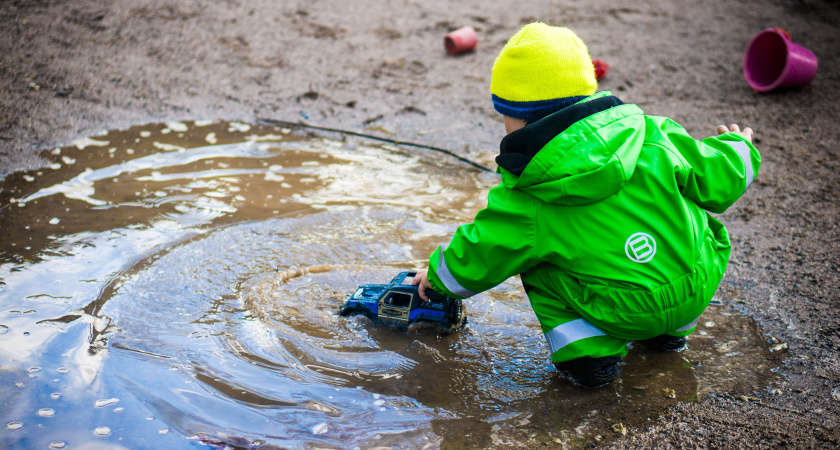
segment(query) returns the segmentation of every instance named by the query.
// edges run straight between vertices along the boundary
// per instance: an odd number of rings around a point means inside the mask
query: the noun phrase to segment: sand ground
[[[759,177],[742,200],[721,216],[733,236],[734,251],[721,296],[758,322],[770,342],[788,344],[780,371],[786,379],[778,393],[759,385],[710,396],[696,403],[678,403],[644,427],[600,441],[602,447],[836,447],[840,442],[840,231],[838,224],[840,177],[840,2],[823,0],[667,2],[663,0],[526,2],[414,0],[205,1],[191,0],[4,0],[0,7],[0,176],[43,165],[39,152],[103,130],[168,120],[216,119],[251,121],[267,118],[311,123],[448,148],[469,158],[491,165],[503,128],[488,98],[490,68],[499,49],[521,24],[536,20],[574,28],[588,44],[591,54],[612,64],[600,86],[653,114],[673,117],[698,139],[711,134],[717,124],[736,122],[754,128],[763,160]],[[764,94],[753,93],[741,74],[742,51],[755,31],[779,26],[820,58],[819,74],[809,86]],[[479,44],[475,51],[454,58],[443,52],[444,33],[466,24],[477,28]]]

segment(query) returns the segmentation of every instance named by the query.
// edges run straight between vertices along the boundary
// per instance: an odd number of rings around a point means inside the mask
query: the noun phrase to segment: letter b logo
[[[630,236],[625,243],[625,252],[628,258],[637,263],[645,263],[651,261],[656,252],[656,243],[652,236],[646,233],[639,232]]]

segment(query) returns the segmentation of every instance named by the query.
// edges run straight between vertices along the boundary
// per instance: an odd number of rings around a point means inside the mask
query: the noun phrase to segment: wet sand
[[[747,383],[711,393],[699,402],[678,402],[648,422],[635,424],[591,444],[616,446],[831,447],[840,444],[840,362],[840,312],[837,304],[840,261],[838,210],[840,129],[835,122],[840,108],[840,47],[836,43],[840,9],[835,1],[708,3],[681,6],[669,2],[621,3],[602,1],[516,7],[499,1],[455,5],[444,2],[301,2],[293,4],[144,1],[4,2],[0,7],[0,150],[0,175],[47,166],[39,152],[106,130],[168,120],[227,119],[253,123],[262,118],[307,122],[444,147],[489,166],[503,128],[488,99],[489,69],[499,48],[521,23],[537,19],[574,28],[587,42],[592,54],[612,64],[601,86],[652,114],[667,115],[684,125],[696,138],[711,134],[716,124],[736,122],[755,128],[763,158],[761,173],[744,198],[722,216],[733,237],[733,258],[718,296],[759,323],[764,338],[784,355],[777,368],[786,381],[773,390]],[[749,90],[740,72],[741,53],[754,32],[775,25],[786,29],[797,42],[813,50],[821,60],[817,78],[808,87],[758,95]],[[448,30],[472,24],[480,35],[476,51],[455,58],[445,54],[441,38]],[[3,206],[13,196],[0,191]]]

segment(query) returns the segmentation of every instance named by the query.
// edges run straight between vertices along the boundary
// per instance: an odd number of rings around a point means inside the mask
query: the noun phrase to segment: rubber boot
[[[577,384],[589,388],[595,388],[604,386],[612,382],[618,378],[621,372],[619,365],[621,361],[621,357],[604,357],[594,358],[584,357],[568,361],[555,364],[556,369],[562,374],[572,379]]]
[[[685,348],[687,338],[667,335],[661,335],[654,338],[642,341],[643,344],[653,351],[666,352],[670,352],[679,351]]]

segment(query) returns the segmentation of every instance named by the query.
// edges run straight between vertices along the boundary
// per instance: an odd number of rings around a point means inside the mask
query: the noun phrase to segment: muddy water
[[[578,389],[554,373],[540,329],[515,278],[467,301],[468,328],[450,335],[435,327],[416,325],[406,331],[384,327],[360,317],[337,317],[338,302],[359,284],[387,282],[396,272],[423,266],[425,257],[479,210],[496,177],[442,157],[352,141],[296,134],[287,129],[232,123],[170,123],[113,131],[46,152],[51,167],[9,176],[0,189],[0,353],[1,445],[26,447],[175,448],[204,444],[237,447],[272,445],[289,448],[417,447],[474,448],[549,445],[583,446],[653,419],[670,404],[717,393],[761,391],[773,383],[774,355],[753,322],[721,304],[738,296],[736,288],[726,289],[704,316],[686,352],[657,355],[635,345],[626,360],[620,382],[598,390]]]

